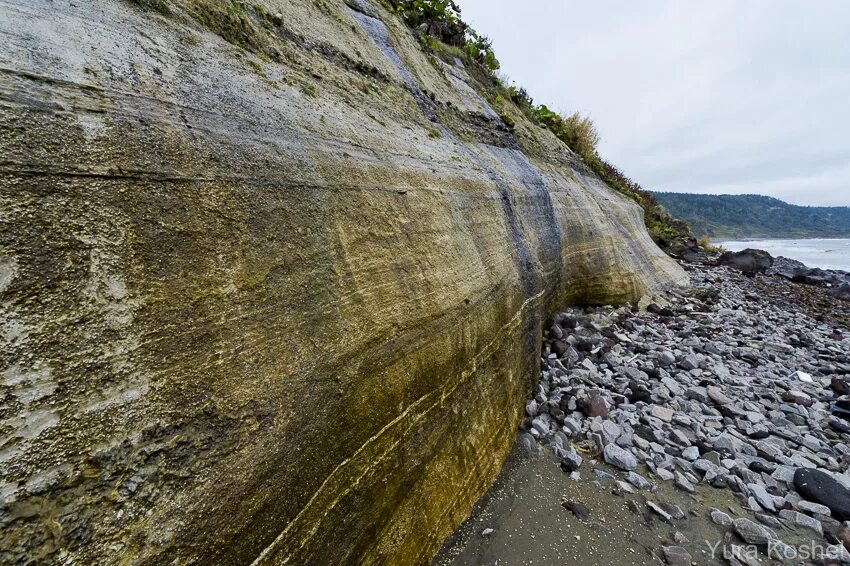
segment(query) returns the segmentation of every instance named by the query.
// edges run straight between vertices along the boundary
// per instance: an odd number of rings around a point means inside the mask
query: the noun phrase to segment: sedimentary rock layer
[[[0,378],[0,562],[233,564],[424,563],[492,481],[514,437],[526,394],[536,377],[541,325],[557,305],[622,302],[686,280],[683,273],[654,246],[644,230],[639,207],[612,193],[549,133],[531,124],[462,68],[427,56],[404,25],[379,5],[320,0],[258,1],[255,5],[197,0],[0,0]]]

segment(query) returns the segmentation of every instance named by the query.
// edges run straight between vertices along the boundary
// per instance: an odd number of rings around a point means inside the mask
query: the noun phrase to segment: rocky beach
[[[693,288],[642,301],[639,307],[572,309],[559,313],[544,336],[540,380],[526,406],[526,416],[512,454],[495,486],[480,500],[473,514],[447,542],[434,564],[560,564],[569,559],[582,564],[758,564],[768,562],[850,564],[850,421],[850,306],[813,281],[795,283],[766,265],[756,269],[683,262],[691,277]]]

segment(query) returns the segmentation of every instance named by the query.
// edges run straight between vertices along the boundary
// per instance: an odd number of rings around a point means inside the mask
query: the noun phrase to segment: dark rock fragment
[[[718,265],[728,266],[739,270],[748,275],[753,276],[758,273],[764,273],[770,268],[773,263],[773,258],[766,251],[749,248],[739,252],[726,252],[718,258]]]
[[[804,499],[822,504],[830,508],[834,517],[840,520],[850,520],[850,490],[824,471],[810,468],[801,468],[795,471],[794,484],[796,490]]]

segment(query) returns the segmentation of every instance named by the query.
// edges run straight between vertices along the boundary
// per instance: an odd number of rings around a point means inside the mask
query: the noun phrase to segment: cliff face
[[[60,563],[324,564],[342,562],[409,564],[425,562],[494,478],[514,436],[524,398],[536,374],[541,326],[554,308],[574,302],[621,303],[687,279],[653,244],[643,228],[639,207],[608,191],[560,142],[501,100],[491,101],[466,69],[428,57],[404,25],[377,4],[321,0],[258,0],[256,5],[200,0],[0,0],[0,326],[0,563],[27,557]],[[512,116],[516,131],[506,127],[499,115]]]

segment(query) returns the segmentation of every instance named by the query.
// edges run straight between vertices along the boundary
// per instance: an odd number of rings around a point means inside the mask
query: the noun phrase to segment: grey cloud
[[[843,0],[792,1],[786,0],[714,0],[708,4],[667,0],[642,1],[608,0],[585,2],[566,0],[510,1],[504,0],[460,0],[465,20],[492,38],[505,72],[532,94],[536,101],[565,112],[580,111],[593,117],[602,134],[601,153],[648,189],[690,192],[764,193],[799,204],[850,205],[850,3]]]

